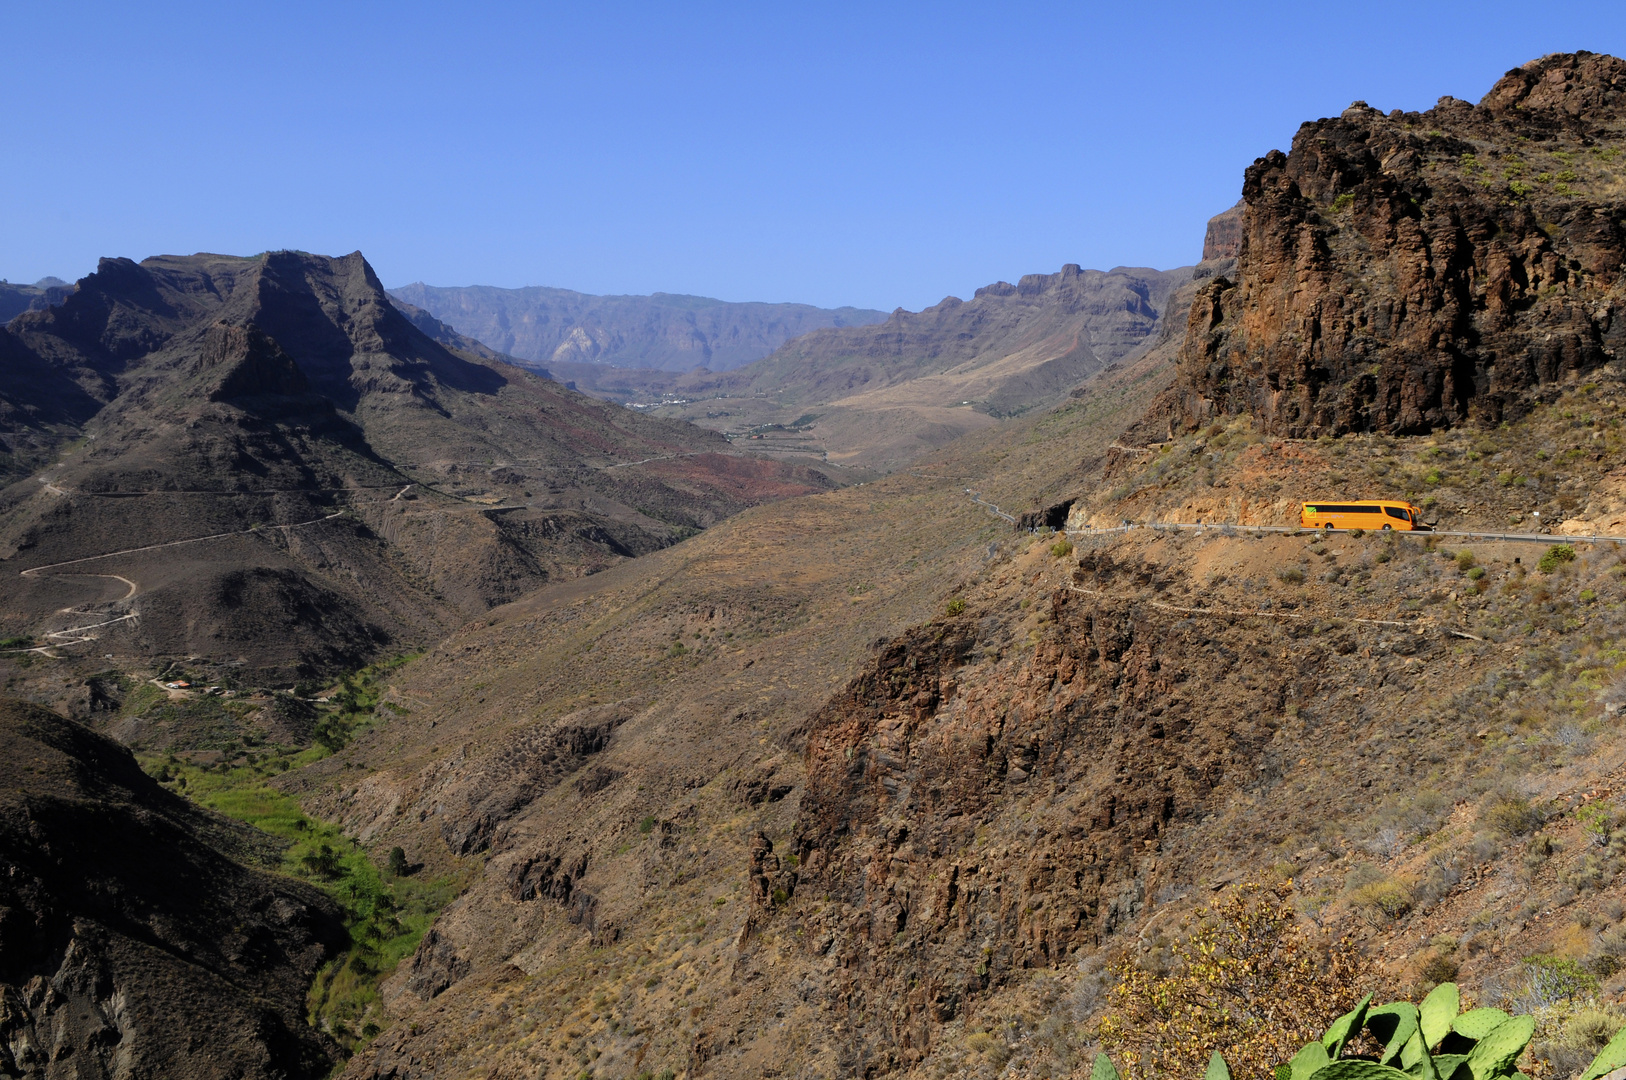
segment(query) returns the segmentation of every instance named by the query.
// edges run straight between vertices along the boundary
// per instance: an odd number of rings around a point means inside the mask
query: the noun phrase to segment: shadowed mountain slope
[[[25,311],[42,310],[54,304],[60,304],[73,290],[73,286],[54,278],[46,278],[32,285],[23,285],[0,281],[0,326]]]
[[[572,391],[480,350],[451,349],[421,331],[390,302],[359,252],[339,259],[280,251],[249,259],[210,255],[105,261],[59,306],[22,315],[0,334],[0,404],[54,443],[47,468],[0,493],[1,619],[47,644],[133,654],[200,654],[282,672],[350,664],[378,651],[429,641],[463,619],[556,576],[572,576],[657,548],[757,501],[827,488],[819,473],[728,456],[727,440],[688,425],[638,415]]]
[[[153,1076],[192,1078],[230,1076],[282,1080],[325,1076],[337,1059],[336,1047],[304,1022],[305,990],[321,964],[348,942],[334,903],[308,885],[250,867],[253,862],[275,862],[279,849],[263,836],[199,810],[143,774],[127,749],[48,711],[14,701],[0,701],[0,742],[6,747],[6,781],[0,788],[0,1069],[6,1076],[108,1080]]]
[[[790,339],[820,328],[855,326],[884,320],[884,312],[849,307],[826,309],[801,304],[737,303],[677,294],[597,296],[547,287],[506,289],[489,286],[435,287],[420,282],[390,290],[391,297],[430,312],[432,316],[506,354],[539,364],[585,363],[678,372],[702,367],[715,371],[726,371],[762,358]]]

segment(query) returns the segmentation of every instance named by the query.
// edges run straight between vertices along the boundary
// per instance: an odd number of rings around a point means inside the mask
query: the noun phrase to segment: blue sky
[[[1337,113],[1358,97],[1380,108],[1425,109],[1444,93],[1476,101],[1507,68],[1550,51],[1626,52],[1626,4],[1597,2],[1288,4],[521,4],[213,3],[0,4],[0,87],[11,118],[0,150],[0,276],[15,281],[89,273],[98,256],[297,248],[335,254],[362,249],[386,283],[554,285],[592,292],[691,292],[732,299],[918,308],[991,282],[1070,263],[1169,267],[1196,260],[1205,219],[1236,201],[1244,166],[1273,147],[1285,149],[1300,121]]]

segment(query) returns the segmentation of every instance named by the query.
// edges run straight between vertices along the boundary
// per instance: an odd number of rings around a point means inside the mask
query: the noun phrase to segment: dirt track
[[[234,531],[120,550],[21,570],[19,576],[26,578],[47,573],[60,568],[123,555],[133,554],[276,529],[287,530],[334,519],[344,512],[338,512],[303,522]],[[48,644],[23,649],[5,650],[14,653],[39,653],[43,655],[53,655],[49,650],[98,640],[98,636],[87,632],[120,623],[139,619],[140,613],[133,609],[120,615],[97,622],[42,633]],[[92,577],[113,579],[124,583],[129,589],[122,597],[107,602],[108,610],[84,610],[72,607],[59,609],[57,614],[102,617],[112,615],[116,606],[132,600],[139,592],[139,585],[132,579],[116,574],[52,574],[53,577]]]

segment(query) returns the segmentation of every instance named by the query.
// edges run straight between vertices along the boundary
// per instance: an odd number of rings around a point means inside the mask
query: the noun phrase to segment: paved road
[[[964,488],[965,493],[971,498],[973,502],[989,509],[992,513],[1006,521],[1014,524],[1017,519],[1013,516],[1003,511],[996,505],[987,502],[981,499],[979,494],[970,488]]]
[[[1319,533],[1324,531],[1335,534],[1348,533],[1355,530],[1313,530],[1295,526],[1281,526],[1159,522],[1142,525],[1132,525],[1098,529],[1068,529],[1066,535],[1084,537],[1127,533],[1136,529],[1147,529],[1153,531],[1182,531],[1228,533]],[[1626,543],[1626,536],[1614,535],[1585,535],[1541,534],[1477,531],[1436,530],[1416,534],[1423,536],[1457,537],[1474,539],[1518,541],[1552,544],[1569,542]],[[1408,535],[1398,531],[1396,535]]]

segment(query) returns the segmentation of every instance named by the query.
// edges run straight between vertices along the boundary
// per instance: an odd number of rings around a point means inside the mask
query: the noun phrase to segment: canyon
[[[722,375],[646,373],[640,390],[673,403],[634,412],[519,368],[410,298],[391,301],[359,255],[109,261],[61,302],[8,324],[3,401],[34,438],[0,504],[5,628],[40,633],[61,610],[141,613],[88,648],[6,652],[8,738],[40,763],[5,788],[0,940],[47,943],[0,952],[2,1064],[20,1075],[138,1075],[131,1054],[168,1054],[175,1075],[216,1075],[174,1047],[217,1046],[239,1074],[361,1077],[1086,1076],[1124,963],[1155,974],[1209,901],[1244,882],[1281,887],[1307,931],[1353,942],[1384,993],[1412,996],[1454,978],[1479,1002],[1524,1008],[1540,957],[1570,964],[1604,1014],[1626,991],[1626,748],[1614,722],[1626,694],[1626,561],[1615,543],[1565,539],[1626,529],[1626,361],[1617,354],[1621,60],[1575,52],[1507,72],[1480,102],[1385,114],[1358,102],[1247,169],[1238,205],[1211,220],[1197,265],[1173,271],[1064,269],[867,325],[820,329]],[[58,857],[63,804],[139,828],[128,850],[218,861],[197,898],[96,886],[79,895]],[[371,950],[332,933],[352,895],[286,854],[316,827],[424,918]],[[1305,492],[1404,495],[1453,531],[1519,531],[1525,539],[1296,530]],[[169,982],[182,963],[259,988],[288,1037],[194,1021]],[[36,568],[175,533],[166,509],[207,488],[220,545],[71,570],[47,590]],[[1578,1073],[1566,1026],[1581,1006],[1553,999],[1524,1068],[1539,1079]],[[278,577],[282,608],[237,585],[244,614],[187,622],[197,581],[225,596],[233,573]],[[719,434],[746,400],[751,428],[831,435],[821,447],[744,453]],[[172,1043],[118,1010],[132,996],[173,1010]],[[931,408],[975,418],[931,434],[884,418]],[[260,835],[215,811],[299,821]],[[242,906],[256,892],[287,902],[281,922]],[[169,959],[146,970],[119,966],[157,941]]]

